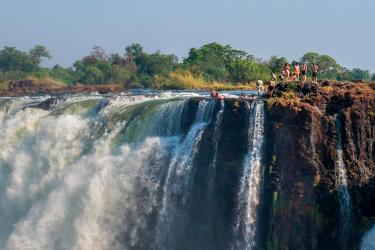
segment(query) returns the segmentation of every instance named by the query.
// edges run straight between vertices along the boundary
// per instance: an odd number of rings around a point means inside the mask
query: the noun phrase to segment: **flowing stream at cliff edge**
[[[348,246],[348,241],[350,236],[351,218],[351,200],[347,185],[347,177],[346,170],[343,157],[343,151],[342,130],[342,126],[338,116],[335,116],[335,122],[337,137],[337,159],[335,164],[336,184],[338,191],[340,207],[340,241],[341,249],[345,250]]]
[[[257,225],[257,210],[260,198],[261,185],[263,174],[261,166],[261,157],[264,132],[264,103],[261,101],[251,103],[250,111],[249,134],[248,136],[249,140],[248,146],[249,152],[244,161],[243,172],[241,182],[240,190],[238,194],[238,205],[236,222],[235,227],[235,238],[238,239],[234,242],[233,249],[242,249],[249,250],[253,249],[256,245],[255,237]]]

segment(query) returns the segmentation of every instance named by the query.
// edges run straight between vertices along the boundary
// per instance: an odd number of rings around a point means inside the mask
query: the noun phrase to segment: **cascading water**
[[[45,97],[31,98],[1,99],[0,106],[0,237],[0,249],[129,249],[133,248],[148,249],[152,236],[151,228],[162,198],[164,181],[167,187],[173,186],[172,181],[181,176],[185,184],[179,187],[182,195],[190,180],[187,173],[192,156],[196,150],[195,146],[212,113],[213,104],[209,101],[200,101],[196,119],[189,132],[185,137],[181,131],[180,124],[187,99],[166,99],[139,97],[118,97],[107,100],[93,96],[86,97],[68,97],[62,103],[48,110],[32,107],[45,101]],[[170,170],[164,168],[169,164]],[[175,191],[164,188],[171,193]]]
[[[157,250],[180,249],[229,249],[231,245],[238,249],[251,249],[254,244],[256,221],[256,212],[259,196],[261,173],[260,158],[263,135],[263,102],[258,101],[251,106],[248,132],[249,144],[245,153],[247,123],[245,101],[241,104],[245,112],[232,112],[231,103],[202,98],[191,98],[185,93],[181,95],[116,95],[105,97],[93,95],[70,95],[56,98],[42,97],[0,98],[0,249],[58,249],[153,249]],[[232,242],[230,227],[220,228],[221,223],[236,225],[236,243]],[[238,210],[231,201],[239,181]],[[237,179],[237,169],[241,169],[242,159],[247,151],[249,152],[243,163],[242,180]],[[238,129],[228,130],[228,126],[239,119]]]
[[[375,227],[372,228],[372,229],[367,232],[364,236],[362,240],[360,249],[363,250],[374,250],[375,248]]]
[[[350,236],[351,210],[351,200],[347,185],[347,178],[345,166],[343,158],[343,149],[342,132],[342,128],[341,123],[338,117],[339,116],[335,116],[335,123],[337,134],[337,159],[335,165],[336,182],[336,186],[338,190],[338,195],[340,206],[340,245],[341,249],[348,249],[348,241]]]
[[[189,196],[193,173],[193,163],[194,157],[197,152],[197,145],[201,139],[202,133],[210,121],[215,101],[201,101],[199,105],[194,124],[181,144],[178,145],[175,150],[169,167],[165,185],[164,184],[162,207],[159,215],[159,219],[157,225],[156,234],[155,249],[173,249],[174,244],[183,236],[185,230],[183,222],[187,220],[185,210],[186,203]],[[171,226],[177,223],[182,223],[178,228]]]
[[[212,195],[215,185],[215,172],[218,154],[218,150],[220,134],[220,128],[222,120],[222,116],[224,111],[225,105],[225,103],[222,99],[220,102],[220,109],[216,116],[214,132],[213,138],[214,140],[214,153],[212,163],[210,167],[211,169],[209,176],[210,176],[209,183],[209,190],[207,194]]]
[[[255,238],[257,223],[257,212],[260,196],[262,175],[261,160],[262,147],[264,134],[264,105],[263,101],[257,101],[252,103],[251,107],[249,107],[250,111],[249,131],[248,135],[249,145],[249,152],[244,161],[243,172],[240,184],[240,190],[238,196],[238,205],[236,222],[234,229],[234,243],[231,249],[254,249],[256,242]]]

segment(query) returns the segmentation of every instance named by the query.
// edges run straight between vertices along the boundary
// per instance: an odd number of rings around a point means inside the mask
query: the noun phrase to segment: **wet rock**
[[[51,97],[46,100],[35,105],[31,105],[26,107],[27,108],[37,108],[45,110],[51,110],[56,107],[63,103],[65,100],[65,98],[61,97]]]

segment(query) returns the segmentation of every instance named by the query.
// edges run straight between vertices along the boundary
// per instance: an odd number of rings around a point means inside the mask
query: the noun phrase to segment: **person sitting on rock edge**
[[[256,83],[257,87],[258,95],[259,97],[264,90],[264,82],[262,80],[258,80]]]

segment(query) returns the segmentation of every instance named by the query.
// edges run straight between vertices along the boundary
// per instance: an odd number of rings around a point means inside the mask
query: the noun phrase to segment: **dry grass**
[[[287,106],[292,107],[297,109],[299,108],[301,103],[301,99],[297,96],[295,92],[291,91],[287,91],[282,93],[281,97],[276,97],[267,99],[266,103],[268,108],[270,108],[275,105],[279,105],[285,107]]]
[[[48,86],[52,89],[59,89],[63,88],[67,86],[65,82],[49,77],[45,77],[39,78],[31,76],[29,76],[24,79],[25,80],[29,80],[33,82],[33,84],[40,85],[44,85]],[[3,81],[5,82],[0,82],[0,91],[7,91],[8,89],[9,84],[13,82],[14,81]]]
[[[0,82],[0,91],[5,91],[9,88],[8,87],[10,81],[3,81],[5,82]]]
[[[180,71],[178,72],[171,72],[167,78],[162,77],[158,76],[155,77],[154,87],[160,89],[205,89],[228,90],[242,90],[255,89],[255,83],[249,84],[248,85],[238,84],[234,85],[234,84],[223,83],[215,81],[211,82],[207,82],[204,78],[199,76],[195,76],[189,72],[185,71]]]
[[[30,76],[25,79],[27,80],[31,80],[34,84],[41,85],[41,84],[49,86],[52,89],[58,89],[63,88],[67,86],[67,84],[60,80],[59,80],[49,77],[35,78],[37,77],[34,77]]]

